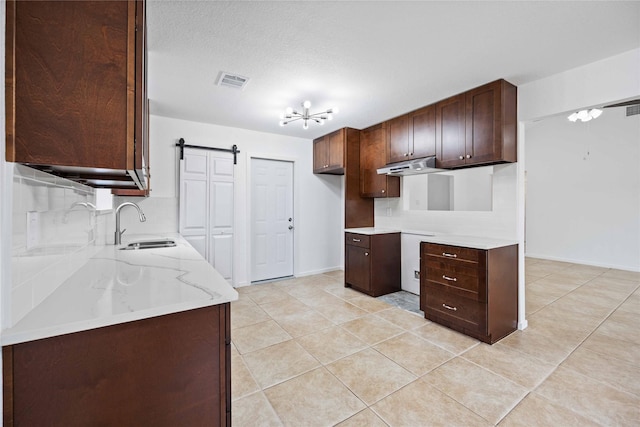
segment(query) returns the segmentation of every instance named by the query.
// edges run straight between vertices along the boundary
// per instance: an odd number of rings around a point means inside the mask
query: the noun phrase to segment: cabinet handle
[[[446,280],[456,282],[457,280],[457,278],[452,278],[445,275],[443,275],[442,278]]]
[[[385,193],[385,190],[384,189],[380,192]]]
[[[406,157],[410,155],[408,153],[404,153],[405,158]]]
[[[459,156],[459,160],[463,160],[465,158],[463,156]]]
[[[457,254],[451,254],[443,252],[442,255],[446,257],[457,258]]]
[[[410,151],[409,156],[413,156],[413,154],[415,153],[411,152]]]
[[[449,310],[456,311],[457,311],[457,308],[456,307],[452,307],[443,303],[442,306],[447,309]]]
[[[364,253],[365,256],[369,256],[369,253],[367,252]]]
[[[359,242],[362,240],[358,239],[353,238],[353,240],[352,238],[353,242]]]
[[[467,159],[470,159],[472,156],[468,154],[466,156]]]

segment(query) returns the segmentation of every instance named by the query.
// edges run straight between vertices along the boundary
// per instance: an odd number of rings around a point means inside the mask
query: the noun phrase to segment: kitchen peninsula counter
[[[131,235],[124,243],[168,237],[175,241],[177,246],[152,249],[120,250],[123,246],[107,245],[97,249],[94,256],[62,284],[48,297],[11,328],[2,331],[1,340],[3,346],[83,331],[230,302],[238,298],[237,292],[179,233],[162,235]]]

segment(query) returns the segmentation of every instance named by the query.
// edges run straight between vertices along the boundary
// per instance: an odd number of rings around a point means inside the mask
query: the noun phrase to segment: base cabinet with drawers
[[[425,318],[490,344],[494,343],[516,330],[518,310],[518,255],[517,244],[489,249],[478,249],[465,247],[422,242],[420,248],[420,308],[425,313]]]
[[[374,297],[398,291],[401,287],[401,258],[400,233],[374,234],[370,235],[346,232],[345,237],[345,287],[349,287]]]

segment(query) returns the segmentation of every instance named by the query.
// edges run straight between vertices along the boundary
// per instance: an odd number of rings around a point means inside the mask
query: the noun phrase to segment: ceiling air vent
[[[216,85],[221,86],[228,87],[243,90],[249,82],[249,78],[234,74],[223,72],[221,72]]]
[[[627,118],[629,116],[636,115],[640,114],[640,104],[635,104],[637,105],[627,106],[626,110],[626,114]]]

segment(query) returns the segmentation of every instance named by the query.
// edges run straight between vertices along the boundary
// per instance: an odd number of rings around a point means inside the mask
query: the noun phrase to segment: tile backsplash
[[[9,327],[17,322],[48,296],[74,272],[85,263],[95,250],[95,243],[99,227],[104,221],[94,207],[96,189],[18,164],[14,168],[13,180],[12,227],[12,285],[10,303],[4,308],[11,310]]]

